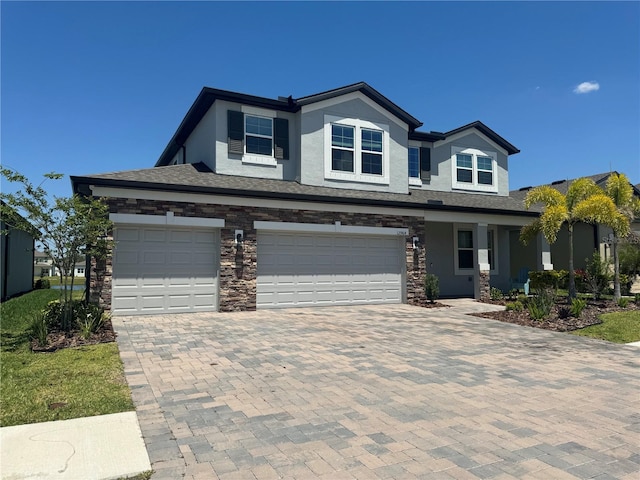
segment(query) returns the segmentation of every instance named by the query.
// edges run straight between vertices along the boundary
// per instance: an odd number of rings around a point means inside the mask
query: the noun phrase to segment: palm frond
[[[540,203],[546,207],[563,204],[565,203],[565,198],[559,191],[547,185],[536,187],[529,191],[526,196],[524,202],[525,208],[529,209],[532,205]]]
[[[596,185],[592,179],[586,178],[580,178],[573,181],[569,187],[566,196],[566,204],[569,211],[572,211],[575,206],[580,202],[594,195],[603,193],[602,189]]]

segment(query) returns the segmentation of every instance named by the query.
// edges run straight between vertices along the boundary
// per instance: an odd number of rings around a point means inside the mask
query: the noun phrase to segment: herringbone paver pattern
[[[640,375],[638,349],[498,322],[461,313],[486,307],[469,303],[446,309],[424,309],[405,305],[346,307],[114,318],[118,341],[154,471],[153,479],[266,479],[289,478],[352,479],[609,479],[638,480],[640,476]]]

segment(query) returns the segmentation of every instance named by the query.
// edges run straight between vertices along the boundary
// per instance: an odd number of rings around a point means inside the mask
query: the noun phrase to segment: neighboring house
[[[438,274],[442,296],[488,297],[490,284],[508,291],[511,278],[519,272],[510,252],[512,237],[539,213],[524,210],[521,200],[509,196],[508,161],[519,150],[479,120],[446,132],[420,132],[421,122],[364,82],[304,97],[271,99],[204,87],[153,168],[120,172],[72,177],[73,192],[105,198],[110,208],[115,244],[113,255],[92,269],[91,295],[117,314],[246,310],[296,306],[383,303],[425,303],[423,282],[426,271]],[[530,269],[552,269],[549,245],[540,237],[531,248]]]
[[[598,224],[577,223],[574,228],[574,269],[584,269],[595,251],[599,252],[603,259],[611,259],[610,238],[613,234],[611,228]],[[551,245],[551,256],[554,268],[568,270],[569,257],[568,252],[568,230],[564,225],[558,234],[558,240]],[[514,266],[519,268],[529,264],[533,264],[535,252],[521,245],[518,240],[519,236],[514,232],[510,241],[510,249],[514,257]],[[565,195],[574,179],[554,181],[548,185]],[[591,179],[600,187],[604,189],[608,179],[613,172],[608,172],[585,177]],[[526,195],[533,187],[524,187],[516,191],[511,191],[511,197],[523,202]],[[632,231],[640,233],[640,219],[636,219],[631,226]],[[640,197],[640,190],[637,186],[631,185],[636,196]]]
[[[60,271],[54,266],[51,258],[45,253],[40,251],[36,251],[34,257],[34,273],[35,277],[58,276]],[[74,277],[85,277],[86,265],[86,260],[84,259],[78,259],[75,267]]]
[[[0,221],[0,230],[4,232],[0,237],[0,289],[2,301],[14,296],[31,291],[33,286],[34,244],[34,238],[32,233],[14,228],[11,218],[3,217]]]

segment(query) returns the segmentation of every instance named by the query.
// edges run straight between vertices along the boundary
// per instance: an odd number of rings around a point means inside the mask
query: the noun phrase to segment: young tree
[[[615,215],[615,206],[610,198],[589,178],[580,178],[571,183],[565,196],[550,186],[540,186],[530,190],[524,200],[525,208],[529,209],[533,204],[543,204],[542,214],[530,224],[522,227],[520,238],[524,245],[541,232],[549,243],[554,243],[557,239],[557,235],[562,226],[566,223],[568,229],[569,257],[569,298],[576,298],[573,246],[573,234],[575,224],[579,222],[597,223],[608,223]]]
[[[55,197],[51,201],[42,185],[34,186],[26,177],[15,171],[1,166],[0,173],[7,181],[20,184],[22,189],[14,193],[1,193],[0,213],[4,216],[10,214],[11,210],[18,212],[23,218],[16,221],[25,223],[16,227],[34,230],[36,242],[51,259],[53,264],[58,270],[61,281],[61,302],[63,306],[63,329],[70,330],[73,325],[71,306],[72,290],[76,260],[85,255],[103,257],[106,253],[108,246],[105,233],[111,228],[112,224],[108,218],[108,206],[101,200],[73,195],[69,197]],[[50,173],[45,175],[45,179],[57,180],[61,178],[62,174]]]
[[[604,222],[611,227],[613,231],[613,237],[611,246],[614,266],[614,295],[613,300],[617,302],[621,298],[620,276],[619,242],[630,233],[630,224],[636,216],[640,214],[640,199],[634,196],[634,190],[625,174],[612,173],[608,178],[605,189],[606,194],[610,197],[615,206],[617,215],[612,216],[609,222]]]

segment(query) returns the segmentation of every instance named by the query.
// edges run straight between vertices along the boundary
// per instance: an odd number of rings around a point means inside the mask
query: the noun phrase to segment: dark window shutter
[[[228,110],[228,154],[237,154],[242,155],[244,152],[244,117],[243,112]]]
[[[420,178],[424,180],[429,180],[431,176],[431,149],[424,147],[420,147]]]
[[[289,136],[288,119],[280,118],[274,118],[274,143],[275,159],[289,159]]]

